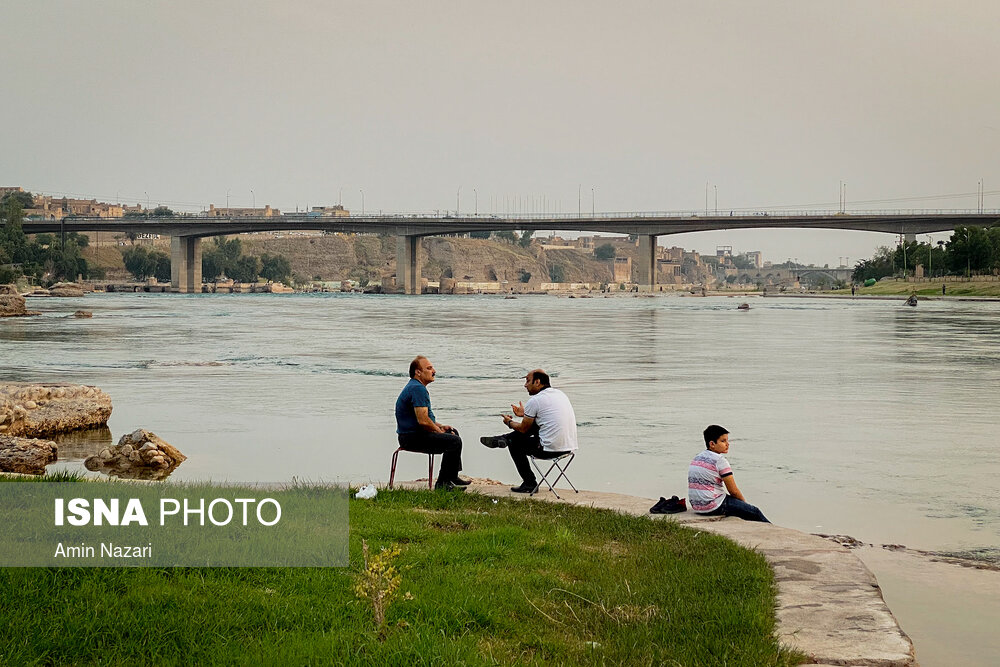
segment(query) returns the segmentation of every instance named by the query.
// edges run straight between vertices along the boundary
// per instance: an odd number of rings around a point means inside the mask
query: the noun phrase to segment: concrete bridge
[[[910,211],[834,212],[743,211],[726,214],[693,212],[603,213],[589,216],[545,215],[496,216],[492,215],[455,216],[394,214],[336,217],[316,217],[305,213],[266,217],[209,218],[196,216],[109,218],[71,217],[58,221],[25,220],[23,227],[26,233],[61,232],[87,232],[150,233],[170,236],[172,287],[177,292],[198,292],[201,288],[201,237],[265,231],[317,230],[337,232],[389,234],[397,236],[397,278],[407,294],[418,294],[420,289],[419,239],[425,236],[482,231],[544,230],[630,234],[639,237],[638,265],[641,284],[650,288],[655,284],[657,237],[662,235],[728,229],[816,229],[873,231],[910,236],[951,230],[958,226],[991,226],[1000,223],[1000,211]]]

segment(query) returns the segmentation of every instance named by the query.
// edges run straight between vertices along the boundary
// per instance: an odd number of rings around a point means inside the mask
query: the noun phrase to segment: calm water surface
[[[498,414],[525,397],[521,378],[528,368],[545,367],[576,406],[581,447],[572,475],[578,487],[651,496],[686,495],[686,464],[702,448],[701,429],[717,422],[732,430],[730,458],[743,493],[777,523],[811,532],[843,533],[876,543],[900,543],[916,548],[973,553],[996,561],[1000,539],[1000,456],[996,431],[1000,416],[1000,303],[921,302],[914,310],[895,300],[752,299],[750,312],[737,311],[735,298],[630,298],[483,297],[319,295],[107,295],[71,299],[34,299],[30,303],[43,317],[0,321],[0,380],[94,383],[112,395],[115,409],[109,424],[114,439],[138,427],[150,429],[189,455],[171,478],[180,480],[283,481],[295,477],[313,480],[385,481],[395,443],[393,405],[415,353],[429,355],[439,372],[430,389],[438,420],[458,427],[466,439],[465,474],[516,482],[507,453],[481,447],[478,436],[503,432]],[[101,444],[82,438],[64,443],[61,467],[82,469],[81,461]],[[420,477],[427,460],[403,455],[399,474],[405,479]],[[78,308],[94,311],[92,321],[64,318]]]

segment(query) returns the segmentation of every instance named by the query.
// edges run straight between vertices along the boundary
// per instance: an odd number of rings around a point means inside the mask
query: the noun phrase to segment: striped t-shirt
[[[732,475],[732,469],[726,458],[706,448],[694,458],[689,467],[688,478],[690,506],[694,512],[703,513],[714,511],[722,504],[726,491],[722,481],[723,477]]]

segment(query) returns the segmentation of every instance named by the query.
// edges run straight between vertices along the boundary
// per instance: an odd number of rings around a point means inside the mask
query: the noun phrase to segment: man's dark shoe
[[[438,480],[434,486],[435,490],[464,490],[464,486],[459,485],[452,481],[444,481]]]
[[[501,435],[502,436],[485,436],[480,438],[481,443],[486,446],[492,448],[505,448],[509,445],[506,437]]]
[[[471,480],[464,480],[457,476],[450,482],[457,486],[463,486],[461,487],[467,486],[471,484]]]
[[[515,493],[533,493],[537,487],[537,483],[533,482],[532,483],[522,482],[522,484],[516,487],[512,487],[511,491]]]

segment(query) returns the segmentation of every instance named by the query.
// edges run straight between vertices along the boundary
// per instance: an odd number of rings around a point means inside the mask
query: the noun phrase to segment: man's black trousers
[[[452,481],[458,478],[458,474],[462,467],[461,455],[462,441],[456,429],[449,433],[422,432],[397,435],[399,444],[404,450],[432,454],[442,454],[438,482],[444,482]]]

